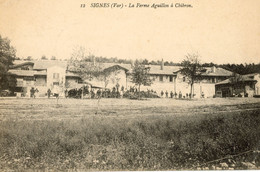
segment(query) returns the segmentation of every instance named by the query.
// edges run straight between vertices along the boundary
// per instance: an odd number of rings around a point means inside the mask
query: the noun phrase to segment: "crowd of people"
[[[82,96],[85,98],[122,98],[125,91],[125,88],[122,86],[121,88],[117,87],[113,87],[111,91],[111,89],[91,88],[87,86],[79,89],[75,88],[68,91],[65,91],[65,97],[68,98],[82,98]]]
[[[125,89],[124,86],[118,87],[120,86],[116,86],[111,89],[105,88],[107,89],[97,88],[98,87],[92,88],[88,86],[85,86],[78,89],[77,88],[69,90],[65,89],[64,93],[64,97],[67,98],[93,98],[91,99],[98,98],[121,98],[123,97],[125,93],[136,94],[138,94],[138,89],[134,86],[130,86],[130,90]],[[167,90],[165,91],[162,90],[159,96],[156,91],[148,89],[147,88],[146,94],[151,95],[149,94],[156,95],[157,95],[162,98],[180,98],[178,99],[185,98],[191,98],[191,94],[190,93],[182,94],[181,90],[177,93],[172,91],[168,92]],[[53,97],[59,98],[59,92],[49,88],[46,94],[48,98]],[[30,96],[31,98],[35,98],[37,93],[39,92],[37,88],[32,87],[30,90]],[[204,98],[204,94],[202,91],[202,98]]]
[[[170,93],[166,90],[165,92],[163,91],[161,91],[161,98],[180,98],[178,99],[185,98],[191,98],[191,93],[182,94],[182,93],[180,90],[178,94],[175,92],[174,94],[172,90]],[[201,98],[204,98],[205,94],[204,96],[204,92],[201,93]],[[193,98],[195,95],[196,94],[193,94]]]

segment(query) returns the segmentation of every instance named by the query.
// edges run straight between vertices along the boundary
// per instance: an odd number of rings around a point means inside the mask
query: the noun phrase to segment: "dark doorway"
[[[229,88],[223,88],[222,91],[222,97],[231,97],[231,94]]]

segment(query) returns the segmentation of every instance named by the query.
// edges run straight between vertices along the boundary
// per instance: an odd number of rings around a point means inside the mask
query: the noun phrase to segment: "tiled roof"
[[[163,70],[161,70],[161,65],[147,65],[147,67],[150,67],[150,71],[149,72],[150,74],[159,75],[174,75],[175,72],[179,71],[181,67],[179,66],[163,66]]]
[[[260,75],[260,73],[253,73],[249,74],[246,74],[242,76],[253,77],[257,75]]]
[[[99,63],[102,70],[110,68],[114,66],[119,66],[129,71],[131,70],[131,64],[127,64],[115,63]]]
[[[18,76],[34,76],[34,71],[30,70],[16,70],[13,69],[9,70],[10,73]]]
[[[34,63],[33,69],[36,70],[44,70],[52,66],[59,66],[66,69],[68,64],[67,61],[53,60],[33,60],[35,61],[30,61],[29,63]],[[163,66],[163,70],[161,70],[161,65],[147,65],[145,66],[150,68],[150,72],[148,73],[155,75],[176,75],[176,73],[180,71],[181,67],[182,66]],[[232,76],[233,72],[226,70],[222,68],[215,67],[214,71],[212,67],[205,67],[206,71],[201,75],[206,76]],[[109,63],[97,63],[99,62],[95,63],[99,66],[101,70],[107,69],[112,67],[115,66],[119,66],[125,69],[130,73],[131,73],[132,67],[131,69],[131,64]],[[17,60],[13,63],[16,65],[21,65],[21,63],[28,64],[29,61],[25,61]],[[76,75],[72,73],[68,73],[67,76],[74,76]],[[69,70],[71,69],[69,66]],[[88,62],[91,63],[93,62]]]
[[[258,81],[253,78],[255,77],[252,77],[252,74],[247,74],[249,75],[240,75],[240,76],[236,82],[255,82]],[[221,85],[234,83],[235,77],[230,77],[232,78],[229,78],[216,84],[217,85]]]
[[[18,63],[18,60],[16,60],[15,62],[14,60],[14,65],[13,65],[9,68],[13,69],[21,66],[28,65],[34,65],[34,63],[30,61],[21,61],[20,59]]]
[[[34,75],[47,75],[47,74],[46,70],[42,70],[44,71],[34,71]]]
[[[34,64],[33,67],[34,70],[43,70],[48,68],[49,67],[55,66],[59,66],[63,68],[67,68],[67,61],[53,60],[35,60],[29,61],[19,60],[15,60],[14,62],[14,66],[12,67],[16,67],[29,64]]]
[[[33,69],[37,70],[41,70],[49,68],[47,67],[58,66],[66,69],[67,67],[67,61],[53,60],[36,60],[34,61],[34,65]]]
[[[233,74],[233,72],[227,70],[222,68],[215,67],[215,72],[213,71],[213,67],[206,67],[205,69],[207,70],[203,73],[201,74],[204,76],[232,76]]]
[[[80,76],[72,72],[67,71],[66,74],[66,76],[74,77],[78,77]]]
[[[37,76],[41,75],[42,76],[46,76],[47,74],[47,72],[45,70],[43,71],[27,70],[18,70],[12,69],[10,70],[9,71],[9,72],[15,75],[20,76]],[[78,75],[71,72],[66,72],[66,76],[76,77],[80,77]]]

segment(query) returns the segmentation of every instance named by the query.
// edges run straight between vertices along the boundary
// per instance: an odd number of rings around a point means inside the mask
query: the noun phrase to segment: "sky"
[[[24,58],[31,56],[34,58],[40,58],[44,55],[48,58],[55,56],[59,59],[65,59],[70,57],[75,47],[83,46],[93,55],[107,57],[115,57],[125,59],[138,59],[159,60],[181,62],[188,53],[198,53],[202,62],[207,63],[212,62],[217,64],[230,63],[260,63],[260,0],[254,0],[170,0],[160,1],[168,4],[182,3],[191,4],[194,8],[159,8],[155,9],[151,8],[90,8],[91,3],[105,2],[110,3],[115,2],[126,5],[140,3],[152,4],[159,1],[145,0],[140,1],[134,0],[101,1],[95,0],[28,0],[0,0],[0,34],[4,37],[8,37],[17,51],[16,56]],[[80,4],[86,4],[86,8],[80,8]]]

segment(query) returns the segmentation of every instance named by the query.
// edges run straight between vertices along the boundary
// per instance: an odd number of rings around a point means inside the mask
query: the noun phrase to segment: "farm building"
[[[24,61],[18,60],[14,62],[15,65],[8,71],[17,77],[17,86],[16,91],[21,93],[25,96],[29,96],[29,92],[32,87],[39,89],[38,97],[45,96],[48,89],[55,90],[59,90],[61,96],[63,96],[66,89],[68,90],[83,87],[83,81],[79,76],[72,72],[72,71],[68,65],[67,61],[51,60],[44,60]],[[161,65],[146,65],[150,70],[150,75],[152,82],[152,86],[142,86],[141,90],[151,90],[156,91],[158,95],[163,91],[164,92],[182,93],[182,95],[187,95],[190,91],[190,86],[186,78],[180,72],[181,66],[164,66],[163,60]],[[94,85],[98,85],[98,87],[111,89],[117,85],[121,88],[128,89],[135,84],[131,82],[132,64],[106,63],[98,63],[103,75],[92,79],[86,82]],[[215,84],[227,79],[232,76],[232,72],[214,66],[212,67],[204,68],[201,81],[194,84],[194,88],[195,97],[201,97],[201,95],[205,95],[205,97],[212,97],[215,93]]]
[[[67,68],[67,61],[49,60],[22,61],[17,60],[9,71],[12,74],[16,76],[17,81],[16,92],[21,93],[24,97],[29,97],[31,87],[36,88],[39,92],[37,93],[39,97],[43,97],[47,95],[46,94],[48,89],[54,90],[58,90],[62,97],[66,88],[70,88],[79,87],[81,82],[80,77],[66,70]]]
[[[220,82],[215,85],[216,93],[216,97],[232,97],[236,96],[243,97],[248,97],[259,96],[260,94],[260,74],[258,73],[254,73],[252,74],[242,75],[238,75],[230,78],[221,82]]]

